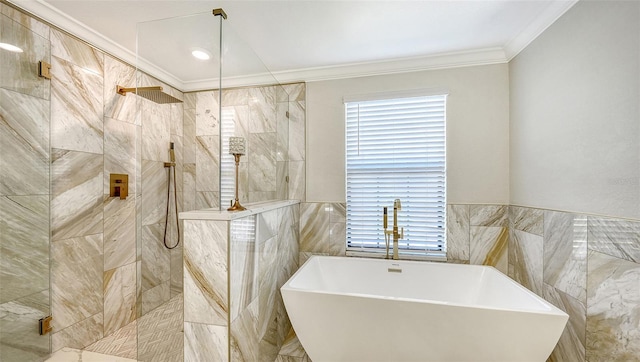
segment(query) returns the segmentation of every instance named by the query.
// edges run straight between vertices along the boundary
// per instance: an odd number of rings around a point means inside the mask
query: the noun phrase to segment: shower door
[[[49,139],[50,101],[50,81],[37,75],[39,62],[50,63],[50,47],[48,27],[36,21],[30,21],[5,4],[0,4],[0,67],[0,360],[5,362],[43,361],[50,352],[50,334],[40,335],[39,320],[50,314],[49,242],[50,238],[49,217],[50,184],[49,177],[50,154]]]

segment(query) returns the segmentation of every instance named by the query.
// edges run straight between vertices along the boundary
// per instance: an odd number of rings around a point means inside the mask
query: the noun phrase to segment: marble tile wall
[[[9,42],[18,43],[25,51],[20,58],[1,51],[0,94],[0,166],[14,171],[0,179],[2,258],[0,288],[3,332],[5,321],[15,327],[19,319],[29,317],[24,323],[37,323],[37,319],[50,313],[54,316],[51,344],[52,352],[64,347],[82,348],[109,334],[113,333],[182,291],[182,246],[169,250],[162,245],[167,186],[167,170],[162,166],[169,156],[169,142],[175,142],[178,212],[183,210],[183,104],[159,105],[135,95],[122,96],[115,93],[116,85],[161,85],[175,97],[182,99],[182,93],[148,76],[63,32],[44,24],[2,3],[1,8],[0,36]],[[3,360],[24,360],[31,355],[9,356],[5,353],[27,350],[27,344],[34,347],[30,353],[42,354],[49,351],[49,336],[28,339],[21,334],[22,343],[13,343],[2,334],[2,343],[8,341],[12,348],[0,348]],[[108,197],[110,173],[129,174],[129,197],[125,200]],[[36,75],[34,66],[41,59],[52,64],[50,81]],[[178,235],[174,225],[167,230],[173,245]],[[49,278],[49,256],[52,272]],[[20,311],[19,318],[12,311]]]
[[[220,169],[219,140],[221,121],[224,134],[246,138],[248,154],[241,156],[239,170],[239,198],[242,204],[278,199],[290,199],[305,200],[305,128],[306,116],[305,83],[296,83],[279,86],[265,86],[224,90],[222,96],[222,120],[219,120],[219,91],[205,91],[185,94],[183,131],[184,165],[183,189],[185,210],[219,207],[219,198],[222,191],[224,207],[229,203],[234,192],[235,169],[232,155],[223,154],[222,189],[218,182]]]
[[[0,177],[0,361],[42,360],[49,352],[50,336],[40,336],[37,331],[37,320],[51,313],[49,285],[50,209],[50,188],[49,184],[50,164],[50,81],[38,77],[34,70],[38,60],[51,62],[50,27],[25,15],[0,3],[0,42],[12,44],[24,49],[23,53],[0,51],[0,168],[6,171]]]
[[[231,221],[199,220],[185,220],[185,252],[184,275],[185,307],[185,361],[225,360],[240,361],[274,361],[291,328],[279,289],[298,268],[299,205],[295,204]]]

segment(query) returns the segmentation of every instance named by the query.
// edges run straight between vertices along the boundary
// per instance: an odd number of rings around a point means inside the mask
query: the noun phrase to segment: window
[[[393,199],[401,199],[402,207],[398,214],[398,227],[404,227],[404,237],[399,242],[399,253],[405,257],[428,257],[441,258],[445,256],[446,182],[445,176],[446,156],[445,133],[446,95],[431,96],[410,96],[401,98],[346,102],[346,144],[347,252],[352,254],[360,252],[384,253],[386,248],[382,221],[383,207],[388,206],[389,229],[393,228]]]

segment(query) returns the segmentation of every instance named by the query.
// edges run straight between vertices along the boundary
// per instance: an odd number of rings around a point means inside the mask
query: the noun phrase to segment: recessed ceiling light
[[[211,58],[211,54],[207,51],[203,49],[198,49],[193,49],[192,51],[192,55],[196,58],[200,60],[208,60]]]
[[[22,49],[18,47],[11,44],[5,43],[1,43],[0,41],[0,48],[3,49],[13,52],[20,53],[24,52],[23,51]]]

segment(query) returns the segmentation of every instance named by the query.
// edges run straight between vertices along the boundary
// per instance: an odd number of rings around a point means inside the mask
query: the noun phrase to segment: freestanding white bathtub
[[[558,341],[569,316],[492,267],[438,263],[343,257],[313,256],[281,288],[287,312],[302,345],[313,362],[374,362],[437,361],[544,362]]]

